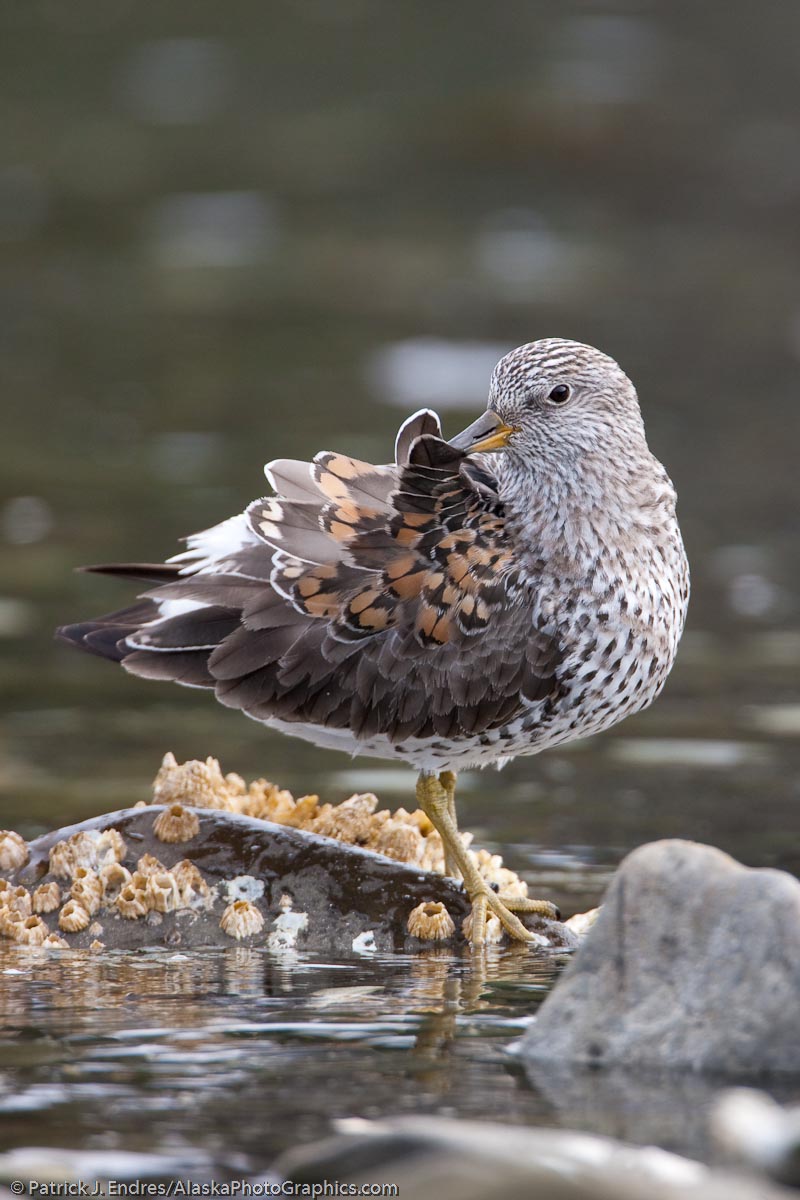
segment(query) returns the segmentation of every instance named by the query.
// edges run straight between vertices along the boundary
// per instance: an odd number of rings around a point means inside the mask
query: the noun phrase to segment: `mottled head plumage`
[[[623,437],[644,437],[637,396],[632,383],[615,360],[588,345],[563,339],[543,339],[518,347],[500,360],[492,374],[488,406],[504,420],[520,429],[509,445],[510,452],[525,457],[529,452],[560,446],[567,454],[571,447],[583,451]]]

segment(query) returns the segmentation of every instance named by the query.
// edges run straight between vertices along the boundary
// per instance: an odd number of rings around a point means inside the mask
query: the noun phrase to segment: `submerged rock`
[[[712,847],[672,839],[643,846],[624,859],[608,891],[600,916],[561,981],[539,1010],[536,1021],[522,1043],[522,1055],[531,1063],[622,1064],[741,1075],[755,1072],[800,1073],[800,1040],[797,1015],[800,996],[800,881],[777,870],[746,868]]]
[[[506,1200],[525,1200],[536,1196],[554,1200],[788,1200],[794,1193],[760,1180],[750,1180],[653,1147],[634,1147],[607,1138],[562,1129],[519,1128],[495,1123],[453,1120],[428,1115],[377,1121],[350,1120],[340,1122],[341,1136],[291,1151],[274,1164],[273,1171],[295,1186],[321,1184],[334,1177],[355,1188],[386,1179],[399,1186],[399,1194],[421,1200],[483,1200],[488,1196],[501,1196]]]

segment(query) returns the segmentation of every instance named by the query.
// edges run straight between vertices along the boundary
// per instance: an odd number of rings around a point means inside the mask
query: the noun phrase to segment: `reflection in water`
[[[328,1132],[333,1117],[411,1111],[454,1111],[487,1116],[486,1097],[503,1104],[509,1120],[550,1119],[537,1094],[519,1086],[510,1073],[503,1046],[518,1033],[551,984],[563,958],[530,953],[523,947],[491,951],[479,958],[433,950],[426,954],[330,963],[301,956],[277,956],[246,948],[191,954],[22,953],[10,947],[0,951],[0,1151],[19,1145],[65,1145],[81,1148],[151,1149],[170,1154],[178,1144],[204,1147],[223,1165],[237,1152],[247,1154],[251,1169],[262,1169],[281,1148]]]

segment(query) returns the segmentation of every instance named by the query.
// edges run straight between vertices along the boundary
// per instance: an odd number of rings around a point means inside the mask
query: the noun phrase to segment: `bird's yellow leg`
[[[416,790],[417,802],[441,836],[447,858],[459,869],[472,906],[472,945],[480,946],[484,945],[487,916],[491,913],[497,916],[502,926],[511,937],[521,941],[539,941],[537,935],[528,930],[515,915],[514,911],[532,912],[553,918],[557,917],[557,910],[549,902],[513,897],[504,897],[493,891],[480,874],[460,839],[457,827],[450,816],[448,791],[440,778],[422,773],[418,778]]]
[[[444,789],[447,799],[447,812],[458,837],[458,825],[455,804],[456,773],[451,771],[444,771],[439,774],[439,781]],[[456,879],[461,879],[461,872],[451,853],[447,843],[444,843],[444,866],[445,874]]]

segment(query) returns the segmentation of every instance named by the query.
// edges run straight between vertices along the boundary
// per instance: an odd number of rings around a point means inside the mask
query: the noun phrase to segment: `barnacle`
[[[121,916],[127,919],[135,919],[145,916],[148,910],[148,904],[146,894],[143,888],[137,888],[131,883],[124,886],[117,897],[116,906]]]
[[[91,916],[98,910],[103,896],[103,890],[101,882],[96,872],[85,867],[76,867],[70,891],[72,897],[80,903]]]
[[[174,911],[180,904],[180,893],[173,874],[167,870],[150,875],[147,880],[146,895],[149,909],[163,913]]]
[[[118,861],[101,868],[98,875],[102,890],[103,902],[107,904],[113,904],[117,899],[122,889],[131,882],[131,872]]]
[[[222,774],[218,760],[208,757],[204,762],[194,759],[179,765],[172,753],[166,753],[153,785],[153,803],[169,805],[176,803],[183,803],[194,807],[231,809],[236,807],[232,800],[238,791],[238,783],[228,781]]]
[[[18,923],[31,915],[32,905],[30,893],[20,884],[18,887],[6,887],[0,896],[0,932],[10,937],[14,935],[12,931]]]
[[[153,824],[153,832],[158,839],[165,843],[178,843],[188,841],[195,837],[199,832],[200,824],[197,814],[179,803],[175,803],[158,814]]]
[[[455,925],[444,903],[431,901],[421,903],[412,910],[408,917],[407,924],[408,934],[421,940],[435,941],[449,939],[455,931]]]
[[[138,874],[146,879],[151,875],[164,872],[167,870],[164,864],[153,855],[148,853],[139,858],[137,865],[137,870]]]
[[[113,828],[102,832],[95,830],[82,830],[52,847],[49,858],[50,872],[57,877],[71,878],[79,867],[94,871],[100,866],[116,861],[125,856],[125,843],[118,831]]]
[[[498,891],[506,896],[514,898],[526,898],[528,894],[527,884],[514,872],[504,866],[500,855],[490,853],[484,849],[480,849],[476,852],[470,851],[470,857],[477,867],[483,879],[491,885],[495,885]]]
[[[237,940],[255,935],[260,932],[264,924],[264,917],[256,906],[247,900],[236,900],[227,906],[222,915],[220,922],[221,929],[227,934]]]
[[[53,911],[61,905],[61,890],[57,881],[53,880],[42,884],[33,892],[32,905],[34,913],[48,913]]]
[[[234,799],[240,797],[244,797],[247,791],[247,785],[244,779],[236,773],[228,773],[224,777],[229,796]]]
[[[58,922],[60,928],[66,932],[79,932],[86,928],[90,921],[90,914],[78,900],[71,898],[64,905],[59,914]]]
[[[49,855],[49,867],[50,873],[59,878],[70,878],[74,868],[74,862],[72,849],[68,841],[58,841],[51,849]]]
[[[319,813],[319,797],[313,794],[301,797],[296,801],[293,809],[286,819],[284,823],[294,828],[308,828]]]
[[[17,870],[27,862],[28,856],[28,848],[26,842],[18,833],[8,830],[0,830],[0,870],[11,872]]]
[[[422,809],[418,809],[408,812],[402,807],[393,814],[396,819],[401,820],[406,823],[415,825],[426,838],[435,830],[427,814]]]
[[[95,866],[99,868],[120,862],[125,858],[127,850],[126,844],[121,834],[117,829],[112,827],[102,832],[96,842],[96,861]]]
[[[48,949],[65,949],[69,948],[69,943],[59,935],[55,933],[49,933],[42,943],[42,947]]]
[[[494,913],[490,913],[487,917],[484,938],[485,945],[495,944],[501,942],[504,935],[504,931],[499,919]],[[471,911],[464,920],[462,924],[462,933],[467,942],[471,942],[472,938],[472,932],[473,920]]]
[[[16,940],[16,931],[27,918],[26,914],[18,911],[6,908],[0,909],[0,934],[13,940]]]
[[[290,792],[280,788],[264,779],[260,779],[251,783],[246,796],[242,798],[241,810],[245,815],[259,819],[281,823],[285,823],[295,809],[295,802]]]
[[[42,945],[50,933],[49,929],[40,916],[36,915],[31,915],[20,922],[16,928],[14,938],[19,943],[37,946]]]
[[[211,890],[196,865],[187,859],[183,859],[173,867],[171,873],[178,888],[180,899],[179,907],[188,907],[192,908],[209,907],[212,899]]]
[[[272,951],[279,952],[295,949],[299,934],[308,928],[308,914],[304,912],[296,912],[290,907],[283,907],[281,913],[273,920],[273,928],[270,932],[267,939],[267,946]]]
[[[89,950],[95,952],[101,951],[105,948],[105,944],[101,941],[96,938],[89,944]]]
[[[434,830],[425,837],[425,843],[420,866],[424,870],[440,873],[444,873],[444,850],[440,835]]]
[[[401,862],[420,864],[424,853],[426,840],[415,825],[398,821],[391,817],[370,834],[367,844],[369,849]]]
[[[313,823],[314,832],[351,844],[361,844],[369,838],[373,814],[378,803],[377,796],[367,794],[355,795],[335,806],[324,806]]]
[[[579,937],[584,937],[593,927],[596,922],[601,910],[598,907],[582,913],[578,913],[574,914],[568,919],[564,923],[571,931]]]

